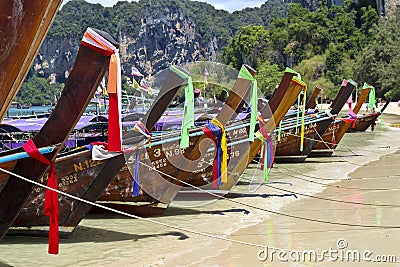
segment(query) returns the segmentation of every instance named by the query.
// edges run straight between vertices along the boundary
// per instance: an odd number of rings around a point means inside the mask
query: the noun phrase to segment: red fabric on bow
[[[50,218],[49,237],[49,241],[48,254],[58,254],[59,250],[59,240],[58,217],[58,193],[52,190],[46,189],[44,205],[44,215],[49,216]],[[47,186],[54,189],[58,189],[56,174],[54,164],[54,162],[51,162],[39,152],[37,148],[32,139],[29,139],[27,143],[24,144],[23,148],[32,158],[37,160],[45,164],[50,165],[50,169],[48,177]]]
[[[121,74],[120,59],[118,49],[92,29],[88,28],[81,43],[83,45],[91,48],[107,56],[110,56],[110,60],[108,74],[107,92],[109,96],[110,105],[109,106],[108,129],[108,145],[109,143],[108,152],[122,152],[122,130],[120,114],[121,114]]]

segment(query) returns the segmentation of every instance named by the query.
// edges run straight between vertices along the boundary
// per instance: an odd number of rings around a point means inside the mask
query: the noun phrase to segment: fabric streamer
[[[238,78],[244,79],[246,80],[250,80],[252,84],[250,95],[250,103],[251,111],[249,135],[249,141],[253,142],[254,141],[254,137],[255,127],[257,123],[258,108],[257,81],[245,66],[242,66],[239,73]]]
[[[86,145],[87,148],[92,151],[92,159],[95,160],[103,160],[111,158],[116,156],[120,154],[120,152],[109,152],[108,147],[108,143],[99,141],[94,142],[90,143],[90,145]]]
[[[255,135],[259,139],[263,142],[263,145],[261,151],[261,168],[259,169],[263,170],[263,173],[264,181],[268,181],[269,177],[268,175],[269,173],[268,169],[271,169],[273,165],[274,159],[274,155],[272,139],[268,134],[266,130],[262,127],[259,131],[257,131]]]
[[[220,144],[222,152],[221,164],[221,173],[222,177],[221,178],[221,182],[226,183],[227,181],[227,156],[228,158],[227,151],[227,143],[226,132],[224,126],[219,122],[217,118],[215,118],[210,122],[212,123],[219,127],[221,130],[221,144]]]
[[[286,67],[285,70],[286,73],[291,73],[295,75],[296,77],[297,75],[297,78],[301,79],[301,75],[299,73],[292,69],[288,67]]]
[[[202,130],[203,130],[204,134],[211,139],[215,143],[216,147],[216,152],[214,157],[213,166],[213,181],[212,186],[213,188],[217,188],[222,184],[221,181],[221,172],[222,152],[221,141],[222,137],[221,130],[218,126],[213,123],[208,123],[210,124],[205,125]]]
[[[282,140],[281,139],[281,135],[282,125],[282,119],[279,124],[278,133],[278,141]]]
[[[349,116],[350,117],[341,119],[344,120],[346,122],[351,123],[351,127],[354,128],[355,128],[355,124],[358,117],[353,111],[354,110],[349,110]]]
[[[305,120],[305,114],[306,96],[307,86],[304,87],[303,96],[302,110],[301,125],[300,142],[300,150],[302,153],[304,145]]]
[[[134,197],[139,196],[140,190],[139,184],[139,180],[140,164],[139,166],[140,160],[140,156],[138,147],[136,147],[135,150],[135,161],[134,178],[132,188],[132,196]],[[140,120],[134,127],[133,129],[138,132],[142,134],[143,136],[147,138],[147,140],[143,143],[138,145],[138,146],[142,146],[146,143],[150,143],[150,140],[152,136],[152,134],[147,128]]]
[[[107,92],[109,96],[109,106],[108,129],[108,150],[111,152],[122,152],[122,128],[120,115],[121,113],[121,71],[119,51],[115,46],[92,29],[88,28],[83,37],[81,44],[97,51],[107,56],[110,56],[110,61],[108,73],[108,77]]]
[[[182,122],[181,133],[180,148],[184,149],[189,147],[189,129],[194,127],[194,90],[191,76],[185,73],[174,66],[173,65],[170,69],[182,78],[186,80],[184,87],[185,97],[184,109],[184,113]]]
[[[132,196],[134,197],[139,196],[140,189],[139,186],[139,163],[140,159],[139,154],[139,150],[136,150],[135,158],[135,162],[134,177],[132,188]]]
[[[298,129],[300,116],[300,110],[301,96],[299,93],[297,101],[296,120],[296,124],[295,133],[296,134],[298,133]]]
[[[140,120],[134,127],[133,130],[142,134],[146,139],[145,141],[138,144],[133,148],[135,151],[135,160],[134,177],[132,187],[132,196],[134,197],[139,196],[140,191],[139,182],[140,164],[139,166],[140,160],[139,147],[143,146],[144,144],[149,143],[152,136],[152,134],[147,128]]]
[[[58,218],[59,214],[58,207],[58,193],[48,189],[46,189],[44,205],[44,215],[49,216],[50,218],[48,252],[50,254],[58,254],[59,250],[59,231]],[[54,162],[51,162],[39,152],[37,148],[32,139],[30,139],[23,145],[23,149],[33,158],[45,164],[50,165],[50,169],[48,177],[47,186],[56,190],[58,189],[55,167],[54,166]]]
[[[369,108],[371,109],[374,108],[376,99],[375,98],[375,89],[371,84],[365,83],[364,84],[362,89],[364,89],[369,88],[370,90],[369,94],[368,107]]]
[[[335,125],[336,120],[334,120],[333,123],[332,137],[331,144],[332,142],[332,147],[335,147],[336,143],[335,135],[335,131],[334,129],[336,128]]]

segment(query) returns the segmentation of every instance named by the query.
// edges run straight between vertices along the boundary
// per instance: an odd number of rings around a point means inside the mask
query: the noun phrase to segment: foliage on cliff
[[[329,8],[321,2],[319,7],[313,12],[297,4],[286,4],[280,0],[269,0],[259,8],[248,8],[230,13],[223,10],[218,10],[206,3],[186,0],[143,0],[130,2],[120,1],[112,7],[104,7],[98,4],[90,4],[82,0],[73,0],[63,5],[49,31],[47,38],[54,39],[64,39],[78,44],[85,30],[88,26],[107,31],[118,41],[123,36],[137,37],[147,20],[155,19],[155,14],[174,14],[186,18],[194,23],[196,36],[200,43],[200,49],[206,49],[212,38],[217,40],[217,51],[220,55],[219,60],[236,68],[245,62],[255,68],[258,72],[259,85],[264,94],[268,94],[272,92],[279,81],[284,67],[290,67],[301,73],[302,77],[311,89],[318,84],[324,89],[324,96],[333,97],[342,79],[353,79],[360,85],[364,82],[368,82],[375,86],[379,97],[384,95],[396,98],[400,97],[400,84],[396,79],[400,61],[397,48],[400,25],[398,17],[387,19],[379,19],[374,2],[371,0],[355,1],[345,0],[342,6],[333,6]],[[18,96],[21,102],[30,103],[35,95],[35,103],[50,101],[42,91],[42,82],[33,82],[28,74],[27,82],[21,89]],[[53,95],[54,88],[48,88],[49,95]]]
[[[356,65],[362,65],[358,60],[362,55],[363,48],[367,47],[376,35],[376,31],[373,30],[379,19],[375,9],[371,7],[355,6],[349,1],[340,6],[329,7],[322,5],[312,12],[304,8],[299,4],[290,4],[286,18],[279,18],[272,20],[268,28],[257,26],[249,26],[240,28],[236,34],[223,49],[222,59],[226,63],[236,67],[244,63],[250,64],[257,69],[262,69],[268,66],[274,66],[282,71],[286,67],[290,67],[299,72],[310,88],[318,85],[325,89],[324,96],[333,97],[343,78],[354,79],[361,85],[364,81],[376,82],[366,71],[364,77],[355,73]],[[275,87],[271,85],[262,85],[261,90],[265,93],[270,93]],[[279,77],[282,72],[276,72]],[[363,67],[369,68],[364,63]],[[261,81],[265,78],[260,76]]]

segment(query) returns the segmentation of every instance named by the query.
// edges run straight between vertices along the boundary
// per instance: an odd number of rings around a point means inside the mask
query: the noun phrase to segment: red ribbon
[[[46,189],[45,199],[44,204],[44,215],[49,216],[50,218],[49,237],[49,241],[48,254],[58,254],[59,250],[59,240],[58,217],[58,193],[52,190]],[[54,164],[54,162],[51,162],[39,152],[37,148],[32,139],[29,139],[28,142],[23,145],[23,149],[33,158],[45,164],[50,165],[50,171],[48,177],[47,186],[54,189],[58,189],[56,174]]]
[[[219,167],[218,161],[218,157],[216,152],[215,155],[213,163],[213,180],[212,187],[214,188],[218,188],[218,165]],[[203,129],[202,129],[205,135],[211,139],[215,144],[217,149],[218,147],[218,141],[211,130],[207,127],[203,127]]]

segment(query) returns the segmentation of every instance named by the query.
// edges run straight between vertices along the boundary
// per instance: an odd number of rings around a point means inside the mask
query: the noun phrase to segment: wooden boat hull
[[[323,131],[325,127],[324,125],[328,124],[329,126],[331,119],[327,117],[324,121],[316,122],[306,125],[305,124],[304,135],[303,151],[300,150],[300,127],[294,128],[281,132],[280,137],[277,138],[276,144],[275,159],[274,157],[276,163],[288,162],[297,163],[304,162],[310,153],[312,148],[316,141],[314,140],[319,140],[320,138],[318,133]]]
[[[60,190],[79,199],[75,199],[59,194],[59,230],[61,237],[67,237],[72,232],[92,207],[89,203],[85,203],[79,200],[83,199],[91,203],[95,202],[103,192],[106,187],[118,172],[119,177],[129,175],[128,169],[122,167],[125,163],[125,158],[123,153],[116,156],[102,160],[92,160],[92,152],[88,150],[84,149],[81,151],[73,151],[69,154],[58,158],[55,165],[58,173],[58,182]],[[43,210],[44,190],[40,187],[36,187],[31,194],[24,207],[15,221],[13,226],[10,230],[10,234],[27,235],[46,235],[49,230],[49,221],[47,217],[43,216]],[[182,78],[172,72],[166,79],[157,99],[144,118],[147,127],[152,128],[163,113],[163,108],[166,109],[169,103],[174,97],[179,88],[182,86]],[[153,205],[154,201],[144,194],[142,197],[138,197],[139,202],[136,208],[139,212],[148,212],[161,214],[164,209],[161,205]],[[41,183],[46,183],[47,173],[40,180]],[[130,138],[138,137],[134,132]],[[143,136],[139,135],[139,139],[143,140]]]
[[[0,120],[4,117],[12,101],[20,87],[40,47],[57,12],[62,1],[58,0],[19,1],[16,0],[2,0],[0,3],[1,16],[0,17],[0,84]]]
[[[381,113],[377,113],[373,114],[369,114],[358,117],[355,123],[355,127],[352,127],[347,130],[349,132],[366,131],[371,125],[371,129],[373,132],[377,118],[379,117]]]
[[[334,123],[331,123],[327,130],[326,130],[322,136],[322,140],[320,139],[318,140],[313,148],[313,149],[309,155],[309,157],[328,157],[332,155],[339,142],[343,136],[347,129],[346,124],[348,123],[343,120],[339,120]]]
[[[331,125],[332,119],[328,115],[321,113],[325,116],[315,123],[309,123],[305,125],[304,132],[303,146],[301,148],[301,139],[300,134],[301,128],[300,124],[297,129],[293,128],[281,132],[281,138],[278,137],[275,154],[275,162],[303,162],[308,157],[317,141],[320,140],[327,128]],[[332,116],[336,116],[342,108],[355,87],[355,85],[349,82],[344,82],[341,87],[341,88],[333,102],[331,112],[330,110]]]
[[[87,150],[80,152],[71,154],[57,159],[55,166],[57,175],[57,181],[60,191],[67,192],[72,195],[81,197],[89,201],[95,201],[107,185],[111,179],[96,180],[96,174],[102,169],[107,167],[106,161],[95,161],[91,159],[91,151]],[[35,186],[32,191],[9,231],[9,234],[40,235],[48,235],[49,217],[43,215],[45,191],[44,187]],[[67,237],[83,217],[77,215],[78,211],[89,210],[91,206],[69,197],[61,195],[59,195],[59,229],[61,237]],[[42,184],[47,184],[48,173],[47,172],[38,180]]]
[[[337,146],[349,128],[350,127],[354,127],[356,124],[347,118],[342,118],[334,121],[323,134],[321,139],[315,145],[309,156],[312,157],[324,157],[331,156]],[[357,101],[356,105],[353,110],[354,115],[358,113],[371,89],[371,87],[363,87],[363,88]]]
[[[348,132],[362,131],[366,131],[371,125],[371,130],[373,131],[375,127],[376,123],[376,121],[381,114],[383,114],[384,111],[388,106],[390,102],[391,101],[387,101],[383,107],[377,112],[376,113],[372,113],[361,116],[356,120],[355,127],[350,128],[349,127]]]
[[[57,181],[59,186],[59,190],[91,202],[96,201],[113,178],[112,176],[100,176],[97,174],[108,171],[112,168],[110,159],[100,160],[93,160],[91,150],[85,150],[58,158],[55,165],[57,174]],[[43,187],[35,186],[33,190],[8,233],[12,235],[45,236],[48,234],[49,218],[43,214],[43,202],[45,194]],[[68,237],[93,206],[67,196],[59,195],[59,228],[60,236],[64,238]],[[131,205],[130,209],[125,205],[120,205],[113,203],[105,203],[99,202],[99,204],[105,204],[109,207],[127,212],[133,212],[139,215],[161,215],[165,208],[152,200],[146,201],[146,196],[137,197],[136,205]],[[126,179],[130,174],[126,166],[118,172],[116,179]],[[47,182],[48,173],[46,173],[40,178],[39,182],[43,184]],[[96,208],[98,212],[103,210]]]
[[[205,139],[203,135],[190,138],[190,144],[188,149],[180,149],[179,138],[172,142],[168,142],[163,145],[152,142],[151,148],[143,149],[140,150],[140,156],[139,175],[141,190],[140,195],[136,197],[132,197],[132,189],[133,179],[132,175],[126,174],[119,172],[117,176],[106,189],[104,194],[99,199],[99,203],[109,206],[117,207],[122,210],[128,209],[132,212],[138,212],[135,203],[141,202],[150,203],[153,208],[154,204],[158,207],[167,207],[180,189],[182,185],[169,177],[170,174],[175,173],[179,165],[188,161],[183,160],[182,154],[187,155],[192,152],[193,144]],[[250,80],[241,79],[237,79],[233,89],[225,104],[217,115],[221,123],[225,124],[232,116],[232,111],[238,111],[243,104],[244,96],[250,84]],[[128,166],[134,169],[134,156],[131,156],[127,161]],[[206,140],[203,144],[208,147],[211,146],[212,140]],[[169,160],[174,160],[178,162],[178,166],[170,163]],[[251,67],[246,67],[251,72]],[[131,174],[135,170],[131,170]],[[164,173],[165,175],[159,173]]]
[[[99,85],[109,65],[110,57],[105,55],[86,46],[81,46],[78,53],[75,64],[59,100],[54,110],[38,134],[32,138],[33,143],[39,148],[41,147],[60,144],[64,144],[76,124],[83,113]],[[16,218],[35,185],[24,181],[14,176],[11,176],[0,191],[0,237],[3,237]],[[17,161],[12,171],[14,173],[37,182],[47,169],[47,165],[39,162],[32,158],[26,158]],[[58,145],[56,149],[51,153],[44,155],[52,163],[61,149],[61,145]],[[21,148],[0,154],[0,156],[11,153],[20,152],[24,150]],[[118,46],[114,40],[107,33],[102,33],[111,42]]]
[[[98,203],[112,207],[118,207],[119,210],[128,210],[132,212],[137,212],[132,207],[134,202],[142,202],[152,200],[145,197],[151,196],[156,203],[160,203],[166,206],[173,200],[182,187],[191,188],[179,181],[183,181],[206,190],[218,191],[228,192],[240,177],[240,174],[233,175],[229,183],[229,189],[220,190],[212,186],[213,176],[213,164],[215,152],[215,148],[211,140],[204,137],[202,131],[199,131],[199,135],[190,137],[190,146],[186,149],[181,149],[179,145],[179,140],[164,142],[158,144],[152,141],[152,147],[140,150],[140,156],[139,175],[141,190],[140,196],[136,197],[132,197],[132,190],[133,178],[130,174],[125,175],[121,171],[106,189],[103,195],[99,198]],[[228,172],[234,169],[237,164],[245,157],[249,147],[248,136],[249,127],[240,122],[235,128],[231,128],[227,127],[228,151]],[[271,105],[277,110],[281,100],[294,75],[286,75],[282,83],[284,88],[277,93],[277,97],[271,100]],[[278,121],[282,118],[301,89],[297,88],[292,88],[296,93],[288,93],[291,97],[288,104],[280,111],[281,117],[276,117]],[[231,110],[237,110],[243,103],[238,99],[234,100],[232,92],[227,102]],[[223,114],[220,112],[218,115],[221,122],[231,117],[231,114]],[[131,173],[133,173],[134,163],[133,157],[128,159],[128,168],[131,168]],[[196,144],[200,144],[200,149],[195,151]],[[245,142],[241,142],[234,143],[239,140],[245,140]],[[208,197],[210,195],[202,195],[201,198]],[[231,123],[230,126],[234,127],[236,123]]]

